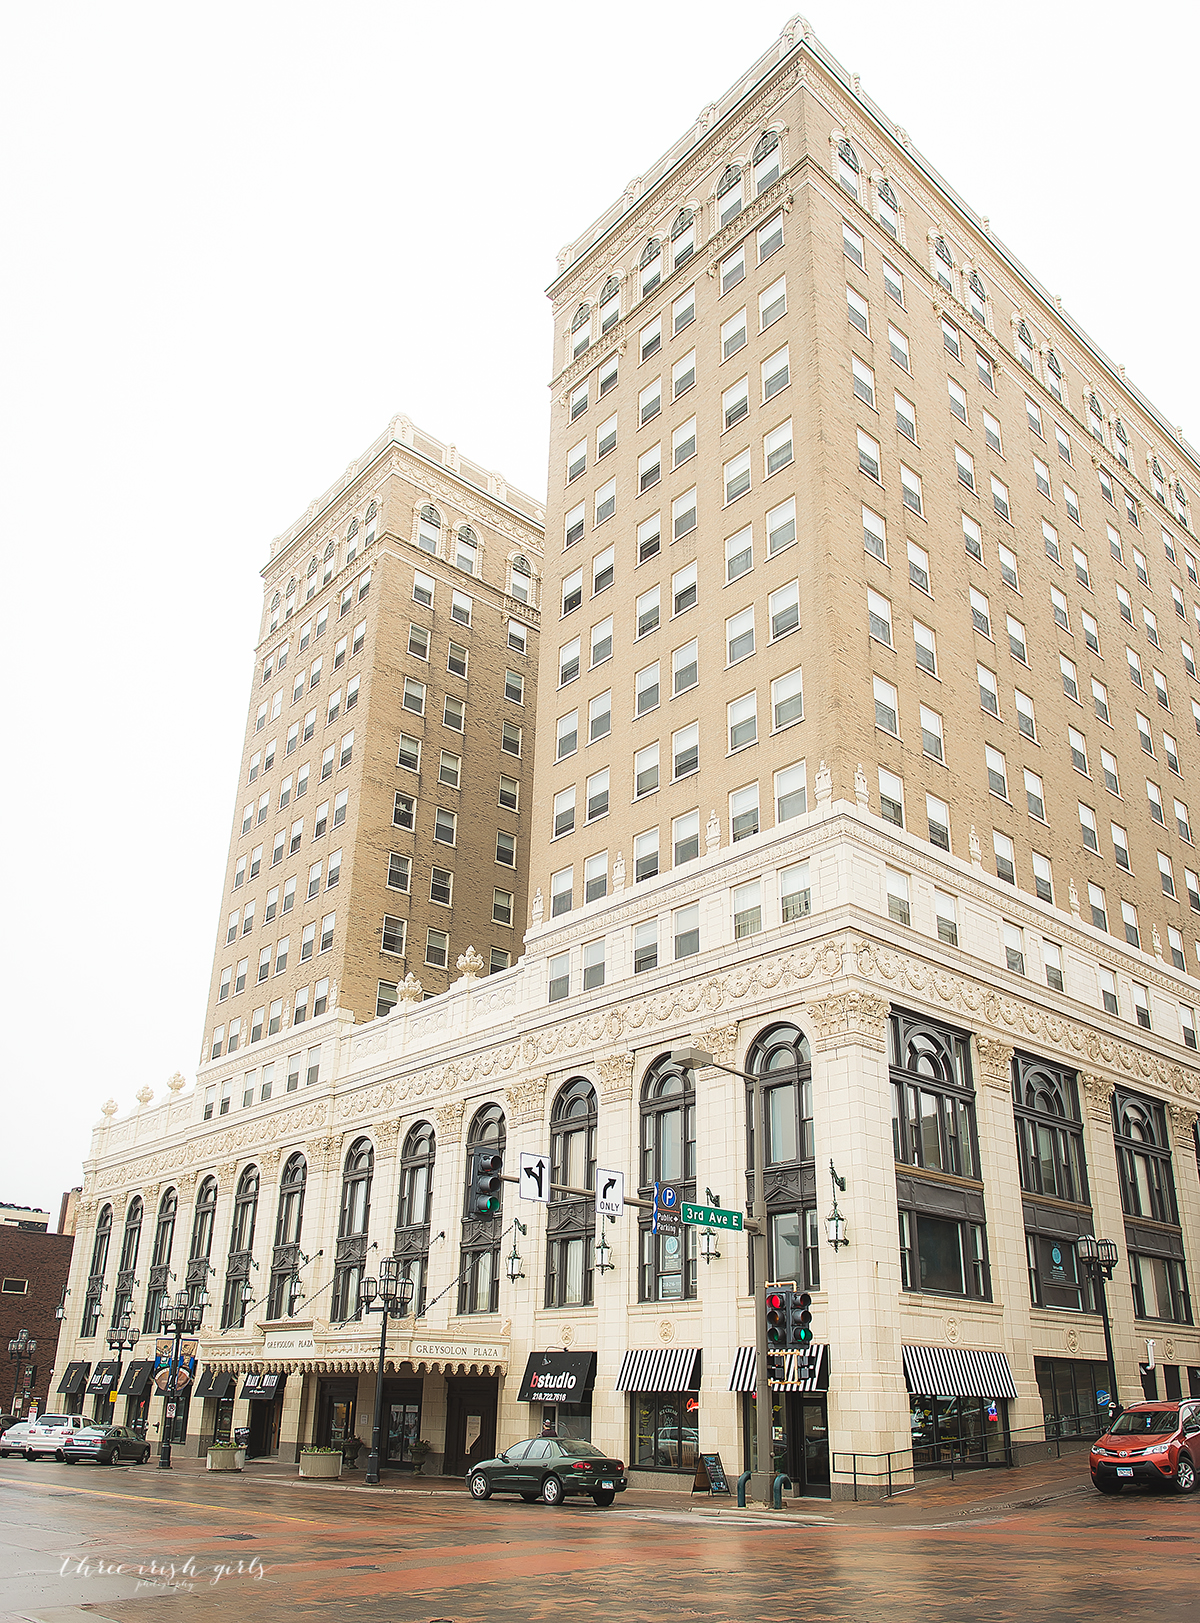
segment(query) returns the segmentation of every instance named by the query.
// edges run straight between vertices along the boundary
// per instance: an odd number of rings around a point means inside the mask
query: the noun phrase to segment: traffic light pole
[[[756,1354],[756,1420],[757,1468],[750,1476],[750,1497],[768,1506],[772,1505],[773,1437],[773,1404],[769,1381],[766,1315],[766,1280],[768,1264],[764,1170],[764,1143],[763,1094],[760,1076],[751,1075],[754,1122],[752,1128],[754,1195],[752,1211],[751,1252],[754,1281]]]

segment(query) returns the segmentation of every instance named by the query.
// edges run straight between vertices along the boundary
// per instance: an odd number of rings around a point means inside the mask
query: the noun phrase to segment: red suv
[[[1193,1492],[1200,1472],[1200,1400],[1167,1402],[1143,1402],[1122,1411],[1107,1433],[1093,1443],[1089,1460],[1092,1482],[1098,1491],[1108,1494],[1119,1493],[1126,1482],[1171,1483],[1178,1492]]]

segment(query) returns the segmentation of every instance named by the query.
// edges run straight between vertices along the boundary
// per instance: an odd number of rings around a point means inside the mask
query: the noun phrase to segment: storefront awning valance
[[[250,1373],[246,1377],[239,1395],[241,1399],[262,1400],[273,1400],[284,1387],[287,1377],[287,1372],[268,1372],[264,1373]]]
[[[917,1395],[1016,1399],[1017,1393],[1007,1358],[1003,1353],[979,1349],[926,1346],[903,1346],[902,1353],[905,1377],[910,1393]]]
[[[695,1348],[629,1349],[624,1355],[615,1386],[615,1390],[640,1393],[679,1392],[698,1389],[701,1372],[701,1349]]]
[[[86,1391],[88,1395],[108,1394],[112,1390],[113,1384],[118,1374],[119,1366],[116,1361],[102,1361],[96,1365],[95,1370],[87,1384]]]
[[[77,1392],[82,1392],[84,1387],[87,1383],[88,1374],[91,1364],[68,1364],[62,1379],[58,1384],[58,1390],[70,1398]]]
[[[120,1389],[120,1396],[140,1397],[148,1386],[154,1367],[154,1360],[139,1360],[127,1365]]]
[[[774,1390],[801,1391],[824,1391],[828,1389],[829,1379],[828,1347],[822,1343],[814,1347],[815,1357],[808,1360],[806,1373],[802,1374],[800,1355],[796,1352],[774,1355],[783,1362],[783,1378],[770,1383]],[[738,1348],[731,1370],[728,1389],[735,1392],[755,1392],[757,1388],[757,1360],[755,1347]]]
[[[220,1400],[229,1396],[230,1390],[236,1383],[236,1373],[231,1371],[218,1371],[207,1367],[201,1376],[195,1392],[197,1398],[211,1397]]]
[[[517,1402],[577,1402],[591,1392],[594,1384],[596,1364],[596,1352],[571,1352],[555,1349],[530,1354],[517,1396]]]

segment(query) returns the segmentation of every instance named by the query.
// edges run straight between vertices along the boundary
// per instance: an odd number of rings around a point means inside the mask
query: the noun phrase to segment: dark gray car
[[[539,1499],[550,1505],[560,1504],[566,1496],[589,1495],[599,1507],[612,1504],[616,1494],[628,1487],[623,1462],[606,1456],[588,1441],[541,1437],[518,1442],[499,1456],[473,1466],[467,1475],[467,1489],[475,1500],[486,1500],[494,1492],[516,1492],[529,1503]]]
[[[127,1427],[95,1425],[82,1428],[64,1445],[63,1452],[66,1462],[72,1464],[87,1460],[111,1466],[123,1460],[143,1464],[150,1458],[151,1446]]]

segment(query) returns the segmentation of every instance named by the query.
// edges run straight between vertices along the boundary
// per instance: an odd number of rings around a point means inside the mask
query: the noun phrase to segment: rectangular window
[[[757,738],[756,692],[750,694],[729,703],[727,707],[728,735],[728,748],[733,752],[755,742]]]
[[[1119,867],[1131,873],[1131,866],[1128,848],[1128,838],[1126,830],[1115,823],[1110,823],[1110,831],[1114,849],[1114,859]]]
[[[579,676],[580,639],[576,638],[560,647],[559,670],[559,687],[563,686],[575,680]]]
[[[852,356],[852,368],[853,390],[855,396],[874,411],[875,405],[875,375],[873,369],[856,356]]]
[[[672,369],[672,399],[677,400],[680,396],[694,385],[696,378],[696,353],[694,350],[674,363]]]
[[[898,392],[894,392],[895,422],[898,431],[913,442],[917,444],[916,409],[914,404]]]
[[[877,677],[873,679],[876,726],[898,738],[898,700],[896,688]]]
[[[603,987],[605,980],[605,941],[601,939],[596,941],[585,943],[582,952],[583,976],[583,991]]]
[[[639,882],[655,876],[659,871],[659,832],[656,827],[634,837],[634,872],[635,882]]]
[[[699,811],[691,811],[674,819],[672,823],[673,861],[676,868],[699,856]]]
[[[569,994],[569,973],[570,957],[569,952],[556,955],[550,958],[548,964],[549,985],[548,999],[551,1003],[565,999]]]
[[[926,799],[927,818],[930,843],[946,851],[950,851],[950,818],[948,804],[927,792]]]
[[[944,743],[942,718],[938,713],[922,705],[920,709],[920,719],[922,735],[923,751],[925,755],[944,764]]]
[[[594,525],[598,526],[614,515],[616,508],[616,482],[613,478],[600,487],[595,493]]]
[[[1008,794],[1005,756],[991,746],[985,746],[985,756],[990,793],[1004,800],[1008,800]]]
[[[730,824],[733,843],[759,832],[759,793],[757,783],[733,792],[729,796]]]
[[[906,335],[889,323],[888,329],[889,347],[891,357],[894,362],[907,372],[911,372],[911,367],[909,343]]]
[[[735,535],[728,538],[725,543],[725,558],[726,584],[732,583],[753,568],[752,528],[748,526]]]
[[[637,672],[635,679],[635,714],[640,716],[655,708],[659,702],[659,665],[657,661]]]
[[[886,871],[886,891],[888,916],[895,922],[908,927],[911,923],[911,918],[908,876],[889,867]]]
[[[698,641],[694,639],[672,651],[673,694],[677,696],[698,684]]]
[[[446,968],[448,960],[448,933],[430,927],[427,931],[427,939],[425,957],[425,963],[433,967]]]
[[[635,798],[648,794],[657,790],[659,786],[659,745],[656,743],[634,753]]]
[[[857,434],[859,469],[876,482],[881,482],[880,444],[860,429]]]
[[[923,500],[921,479],[915,472],[902,463],[900,469],[902,499],[905,506],[919,516],[923,516]]]
[[[767,402],[790,385],[789,347],[785,346],[762,363],[760,371],[763,403]]]
[[[720,266],[721,290],[722,296],[745,278],[745,261],[744,248],[740,247],[722,260]]]
[[[961,342],[958,329],[944,317],[941,321],[944,349],[956,359],[961,360]]]
[[[642,973],[656,968],[658,963],[658,922],[656,918],[635,926],[634,943],[634,974]]]
[[[744,307],[721,325],[720,334],[723,360],[728,360],[747,344],[747,327],[746,310]]]
[[[792,421],[790,419],[763,437],[765,476],[769,477],[790,464],[793,460],[793,444]]]
[[[786,924],[809,916],[811,911],[811,894],[808,862],[802,862],[779,873],[778,879],[781,907],[781,921]]]
[[[867,597],[869,634],[871,638],[891,648],[893,644],[891,606],[887,599],[868,589]]]
[[[608,859],[606,851],[590,856],[585,863],[584,875],[585,885],[584,902],[588,903],[603,898],[607,893],[607,879]]]
[[[672,748],[673,778],[677,780],[698,771],[698,750],[699,730],[698,723],[693,723],[688,726],[672,734]]]
[[[807,813],[806,762],[800,762],[774,773],[776,819],[777,826]]]
[[[1003,929],[1006,965],[1009,971],[1024,976],[1025,970],[1022,930],[1013,924],[1004,922]]]
[[[559,917],[571,911],[573,906],[573,866],[569,866],[551,875],[550,893],[551,897],[550,915],[552,918]]]
[[[1013,843],[1008,837],[994,830],[993,837],[993,845],[997,876],[1010,884],[1015,884],[1015,855]]]
[[[499,829],[496,836],[495,861],[499,864],[509,867],[515,867],[516,863],[515,837],[511,834]]]
[[[597,433],[596,460],[600,460],[616,448],[618,428],[618,417],[616,412],[598,428]]]
[[[850,324],[865,336],[870,337],[869,310],[867,302],[851,287],[847,286],[846,290],[848,317]]]
[[[697,519],[696,490],[694,486],[692,489],[674,500],[672,506],[672,517],[673,537],[677,541],[696,528]]]
[[[675,960],[698,954],[700,949],[699,932],[699,903],[674,910],[672,916],[674,951]]]
[[[734,940],[741,940],[762,932],[761,880],[756,879],[733,888],[731,895],[731,907],[734,929]]]
[[[879,777],[880,811],[884,820],[899,828],[905,828],[904,809],[903,782],[898,776],[880,768]]]
[[[882,262],[882,271],[885,294],[903,308],[904,300],[903,278],[901,273],[885,258]]]
[[[1011,616],[1006,616],[1006,626],[1011,656],[1024,664],[1028,664],[1025,628],[1023,624]]]
[[[1092,678],[1091,686],[1094,708],[1098,719],[1107,723],[1109,719],[1108,692],[1105,685]]]
[[[644,363],[660,350],[662,339],[662,322],[661,317],[641,328],[639,339],[639,347],[640,361]],[[643,297],[648,289],[644,280],[643,285]],[[657,276],[653,279],[657,282]]]
[[[747,492],[751,487],[751,460],[749,451],[745,451],[724,464],[723,473],[724,497],[726,504],[732,503]]]
[[[554,796],[553,811],[553,831],[556,838],[572,832],[575,826],[575,788],[573,785],[559,792]]]

